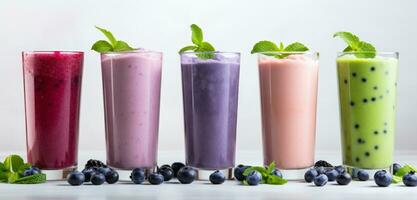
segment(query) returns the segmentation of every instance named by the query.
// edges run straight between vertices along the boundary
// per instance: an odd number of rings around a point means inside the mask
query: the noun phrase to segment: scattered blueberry
[[[158,173],[154,173],[156,172],[152,173],[148,176],[148,180],[150,184],[155,185],[161,185],[159,184],[163,183],[164,179],[164,176]]]
[[[84,182],[85,178],[83,173],[76,171],[74,171],[70,173],[67,176],[67,181],[70,185],[77,186],[82,185]]]
[[[145,170],[142,168],[136,168],[131,172],[130,179],[131,179],[133,183],[138,184],[142,184],[144,182],[145,178]]]
[[[334,169],[337,171],[338,171],[339,174],[344,173],[346,170],[343,166],[339,165],[340,166],[336,166]]]
[[[361,181],[365,181],[369,180],[369,174],[364,170],[359,170],[357,174],[358,179]]]
[[[270,173],[281,178],[283,178],[283,176],[280,170],[276,169],[275,169]]]
[[[98,170],[98,172],[103,174],[104,175],[105,175],[110,172],[113,171],[111,168],[107,167],[102,167],[98,168],[97,172]]]
[[[84,173],[85,178],[85,182],[90,182],[92,174],[96,172],[95,168],[86,168],[82,170],[83,175]]]
[[[105,176],[101,173],[96,173],[98,172],[94,173],[93,174],[91,177],[91,183],[94,185],[100,185],[104,183],[105,181]]]
[[[325,174],[327,177],[329,182],[335,181],[337,177],[339,174],[339,172],[334,169],[330,169],[326,171]]]
[[[386,187],[390,185],[392,181],[392,175],[388,172],[385,170],[381,170],[377,172],[376,172],[374,176],[375,183],[379,186],[382,187]]]
[[[196,170],[191,167],[187,166],[185,166],[180,169],[177,174],[177,179],[178,179],[180,183],[184,184],[188,184],[192,183],[195,179],[197,175]]]
[[[328,181],[328,177],[324,174],[321,174],[317,176],[314,179],[314,184],[317,186],[322,186],[326,185]]]
[[[415,172],[411,172],[409,173],[404,176],[403,177],[403,181],[404,185],[408,186],[413,187],[417,186],[417,174],[416,176]]]
[[[334,166],[329,163],[329,162],[322,160],[320,160],[316,162],[314,166],[315,167],[332,167]]]
[[[119,179],[119,175],[116,171],[112,170],[106,174],[105,177],[106,182],[110,184],[116,183]]]
[[[318,174],[321,175],[319,174],[324,174],[326,170],[325,169],[324,167],[317,167],[315,168]]]
[[[402,166],[400,164],[396,163],[394,163],[393,166],[393,174],[395,174]]]
[[[224,174],[218,170],[216,170],[216,171],[212,173],[209,177],[210,182],[213,184],[221,184],[225,182],[225,178],[226,179]]]
[[[164,165],[162,166],[158,169],[158,173],[162,175],[164,177],[164,181],[168,181],[172,179],[174,175],[174,173],[172,169],[169,165]]]
[[[313,182],[314,178],[319,175],[316,169],[312,168],[310,169],[305,173],[304,177],[305,181],[309,183]]]
[[[339,174],[336,179],[336,182],[340,185],[347,185],[351,182],[352,178],[350,174],[346,172]]]
[[[171,170],[172,168],[173,172],[174,177],[177,177],[177,174],[180,169],[185,166],[183,163],[179,162],[175,162],[171,165]]]
[[[247,183],[250,185],[255,186],[253,185],[258,185],[261,180],[262,180],[262,176],[260,172],[253,170],[255,171],[251,171],[246,178]]]
[[[23,173],[24,178],[26,176],[30,176],[35,174],[39,174],[40,172],[40,170],[38,168],[30,167],[26,169],[25,169]]]
[[[239,164],[241,165],[239,165],[235,168],[234,169],[234,176],[238,181],[242,181],[246,179],[246,178],[243,174],[246,169],[250,167],[251,166],[246,166]]]

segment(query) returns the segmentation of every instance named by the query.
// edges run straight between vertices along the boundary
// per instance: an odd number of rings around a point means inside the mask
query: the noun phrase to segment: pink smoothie
[[[157,163],[157,149],[159,118],[160,94],[162,62],[162,53],[139,50],[137,51],[118,53],[107,53],[101,55],[104,101],[106,130],[107,164],[115,168],[129,170],[138,167],[153,168]]]
[[[267,165],[274,161],[279,169],[297,169],[306,168],[312,166],[314,162],[315,143],[316,109],[318,70],[318,64],[317,60],[310,58],[306,55],[291,55],[283,59],[279,59],[263,55],[259,55],[259,66],[261,101],[263,142],[264,158],[264,164]]]

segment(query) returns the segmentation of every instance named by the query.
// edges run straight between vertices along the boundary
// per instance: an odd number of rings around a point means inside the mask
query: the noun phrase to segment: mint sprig
[[[261,173],[262,177],[262,181],[259,183],[264,184],[279,185],[283,185],[287,183],[288,182],[287,180],[273,174],[271,173],[276,169],[276,165],[275,162],[272,162],[267,168],[259,166],[255,166],[247,168],[243,173],[244,176],[246,176],[253,171],[257,171],[257,172]],[[247,184],[244,179],[243,183],[246,184]]]
[[[281,59],[291,55],[291,52],[304,52],[309,50],[305,45],[299,42],[296,42],[292,43],[285,47],[283,43],[281,41],[279,46],[277,45],[273,42],[264,40],[259,42],[255,44],[251,52],[251,54],[258,53],[265,54],[263,55],[273,56],[279,59]]]
[[[359,37],[349,32],[337,32],[333,35],[334,39],[336,37],[340,37],[348,46],[342,51],[345,52],[358,52],[354,54],[354,55],[359,58],[374,58],[376,55],[376,48],[371,44],[360,40]]]
[[[26,184],[31,184],[42,183],[46,181],[46,175],[41,173],[40,174],[36,174],[29,176],[23,177],[23,171],[31,167],[32,166],[28,163],[24,163],[23,159],[20,156],[16,155],[11,155],[7,157],[6,157],[3,164],[0,161],[0,182],[5,183]]]
[[[95,42],[91,48],[93,50],[100,53],[112,52],[116,52],[129,51],[134,50],[134,48],[130,47],[126,42],[121,40],[117,40],[111,32],[105,29],[96,26],[97,29],[104,34],[108,41],[104,40],[99,40]]]
[[[417,168],[411,165],[405,165],[402,167],[394,174],[392,182],[394,183],[398,183],[402,181],[403,176],[404,176],[409,173],[412,172],[417,172]]]
[[[195,24],[190,25],[192,33],[191,38],[193,45],[189,45],[182,48],[179,51],[180,54],[188,51],[197,52],[202,52],[196,54],[198,58],[205,60],[214,58],[214,54],[215,48],[209,42],[205,41],[204,41],[202,29]]]

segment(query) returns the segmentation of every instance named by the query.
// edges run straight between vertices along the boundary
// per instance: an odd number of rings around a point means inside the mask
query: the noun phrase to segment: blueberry
[[[102,167],[98,168],[97,172],[98,170],[98,172],[103,174],[104,175],[105,175],[110,172],[113,171],[111,168],[107,167]]]
[[[339,165],[340,166],[336,166],[334,169],[337,171],[338,171],[339,174],[341,174],[345,172],[346,170],[343,166]]]
[[[316,169],[312,168],[310,169],[305,173],[304,178],[307,183],[309,183],[313,182],[314,178],[319,175]]]
[[[277,176],[281,178],[283,178],[283,176],[280,170],[276,169],[275,169],[270,173],[273,175]]]
[[[255,171],[251,171],[246,178],[247,183],[250,185],[255,186],[253,185],[258,185],[261,180],[262,180],[262,176],[260,172],[253,170]]]
[[[326,185],[328,181],[328,177],[324,174],[321,174],[317,176],[314,179],[314,184],[317,186],[322,186]]]
[[[164,180],[164,176],[158,173],[154,173],[156,172],[152,173],[148,176],[148,180],[150,184],[154,185],[158,185],[162,184]]]
[[[116,183],[119,179],[119,175],[116,171],[112,170],[106,174],[105,177],[106,182],[110,184]]]
[[[316,170],[319,175],[322,174],[324,174],[326,170],[325,169],[324,167],[315,167]]]
[[[386,187],[390,185],[392,181],[392,175],[388,172],[385,170],[380,170],[374,174],[374,179],[376,184],[381,187]]]
[[[216,170],[216,171],[212,173],[209,177],[210,182],[213,184],[221,184],[225,182],[225,178],[226,179],[224,174],[218,170]]]
[[[346,172],[339,174],[336,179],[336,182],[340,185],[347,185],[351,182],[352,178],[350,174]]]
[[[36,168],[35,170],[33,167],[28,167],[30,168],[25,169],[23,173],[21,174],[25,177],[26,176],[30,176],[35,174],[39,174],[40,172],[40,170]]]
[[[393,166],[393,174],[395,174],[402,166],[400,164],[396,163],[394,163]]]
[[[76,171],[74,171],[70,173],[67,176],[67,181],[70,185],[77,186],[82,185],[84,182],[85,178],[83,173]]]
[[[250,167],[250,166],[239,165],[235,168],[234,169],[234,176],[238,181],[242,181],[246,179],[246,178],[243,174],[246,169]]]
[[[145,178],[145,170],[142,168],[135,168],[131,173],[130,178],[132,181],[132,182],[136,184],[140,184],[144,182]]]
[[[175,162],[171,165],[171,170],[172,168],[173,172],[174,177],[177,177],[177,174],[180,169],[185,166],[183,163],[179,162]]]
[[[104,183],[105,181],[105,176],[101,173],[95,172],[91,177],[91,183],[94,185],[100,185]]]
[[[32,168],[35,173],[36,174],[40,174],[41,172],[41,170],[39,168],[35,167],[32,166]]]
[[[168,181],[172,179],[173,177],[174,172],[173,172],[172,168],[168,165],[164,165],[162,166],[158,169],[158,173],[162,175],[164,177],[164,181]]]
[[[369,180],[369,174],[364,170],[359,170],[357,174],[358,179],[361,181],[365,181]]]
[[[83,175],[84,173],[85,178],[85,182],[90,182],[92,174],[96,172],[96,169],[94,168],[86,168],[82,170]]]
[[[177,174],[177,179],[178,179],[180,183],[184,184],[188,184],[192,183],[195,179],[197,175],[197,174],[196,170],[191,167],[187,166],[185,166],[180,169]]]
[[[403,177],[403,181],[404,185],[408,186],[413,187],[417,186],[417,174],[416,176],[415,172],[411,172],[409,173],[404,176]]]
[[[330,169],[326,171],[325,174],[327,177],[329,182],[334,181],[335,181],[337,177],[339,174],[339,172],[334,169]]]

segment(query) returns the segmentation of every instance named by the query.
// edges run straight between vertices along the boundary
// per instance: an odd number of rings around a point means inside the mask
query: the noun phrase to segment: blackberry
[[[317,167],[333,167],[333,165],[332,165],[326,161],[322,160],[320,160],[316,162],[314,166]]]
[[[91,168],[95,167],[93,168],[107,167],[107,165],[102,162],[98,160],[91,159],[89,160],[88,160],[85,166],[85,168]]]

